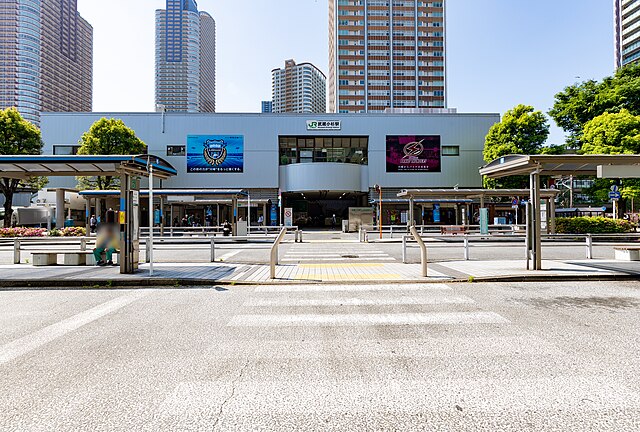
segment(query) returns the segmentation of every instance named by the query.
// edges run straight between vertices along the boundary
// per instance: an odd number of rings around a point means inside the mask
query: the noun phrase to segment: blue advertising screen
[[[244,137],[241,135],[189,135],[187,138],[187,172],[192,173],[207,173],[216,172],[239,173],[243,173]]]

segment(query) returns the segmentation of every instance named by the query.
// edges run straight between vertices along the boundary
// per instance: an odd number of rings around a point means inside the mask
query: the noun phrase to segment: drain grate
[[[345,258],[359,258],[359,256],[357,255],[343,255],[340,257]]]

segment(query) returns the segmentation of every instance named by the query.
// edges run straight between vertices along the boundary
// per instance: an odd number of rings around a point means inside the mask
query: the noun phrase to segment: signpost
[[[621,198],[621,194],[619,191],[618,186],[614,185],[612,187],[611,185],[611,190],[609,193],[609,199],[612,200],[613,204],[613,218],[616,219],[618,218],[618,202]]]
[[[284,211],[284,226],[289,227],[293,226],[293,209],[291,208],[285,208]]]

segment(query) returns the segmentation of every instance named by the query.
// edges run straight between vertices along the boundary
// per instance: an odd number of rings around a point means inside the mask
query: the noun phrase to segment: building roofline
[[[125,116],[146,116],[153,115],[160,116],[164,114],[166,116],[216,116],[220,117],[233,116],[278,116],[283,117],[287,116],[304,117],[330,117],[334,119],[346,118],[371,117],[477,117],[484,117],[491,116],[500,117],[501,113],[386,113],[382,112],[354,113],[274,113],[248,112],[218,112],[214,113],[204,112],[186,112],[168,111],[164,113],[152,111],[144,112],[138,112],[126,111],[122,112],[114,111],[99,111],[95,112],[42,112],[40,117],[61,116],[74,116],[85,115],[110,117]]]

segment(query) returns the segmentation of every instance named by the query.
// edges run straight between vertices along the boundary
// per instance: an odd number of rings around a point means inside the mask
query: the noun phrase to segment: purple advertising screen
[[[386,172],[441,172],[441,140],[440,136],[428,135],[405,135],[401,136],[393,135],[386,136]]]

